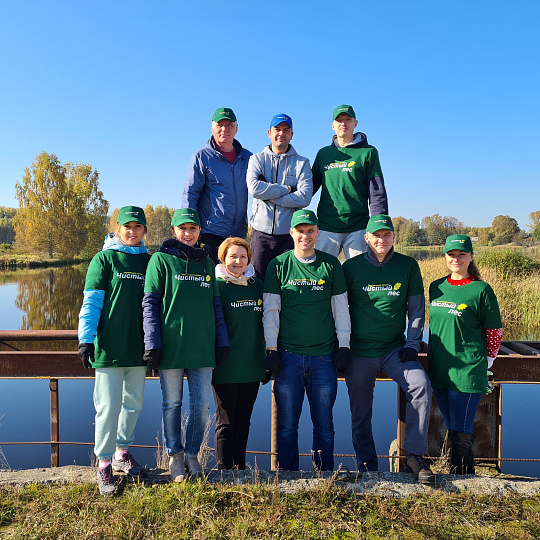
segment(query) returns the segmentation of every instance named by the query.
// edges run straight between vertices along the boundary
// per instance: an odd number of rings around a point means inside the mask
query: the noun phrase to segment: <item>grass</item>
[[[503,339],[515,339],[526,340],[530,337],[534,341],[538,340],[538,336],[540,332],[540,272],[533,268],[523,273],[506,271],[504,268],[490,267],[481,264],[481,256],[478,265],[483,280],[490,284],[496,294],[501,312],[504,332]],[[424,283],[427,308],[429,283],[449,273],[442,257],[429,260],[419,261]]]
[[[329,483],[315,490],[289,495],[280,493],[274,485],[236,485],[189,483],[147,486],[126,485],[119,496],[109,499],[100,496],[96,486],[87,484],[71,484],[63,486],[30,486],[20,489],[8,487],[0,487],[0,538],[41,539],[183,539],[329,539],[361,538],[372,539],[486,539],[490,538],[527,539],[540,537],[540,498],[524,499],[514,496],[504,498],[442,493],[434,491],[411,498],[397,499],[381,496],[368,496],[349,493]]]

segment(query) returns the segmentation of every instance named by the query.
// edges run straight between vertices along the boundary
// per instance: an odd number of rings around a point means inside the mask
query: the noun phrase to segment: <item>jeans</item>
[[[337,393],[337,373],[332,363],[335,353],[323,356],[306,356],[279,349],[279,353],[283,360],[282,372],[275,376],[273,390],[278,411],[277,444],[279,468],[285,470],[299,470],[298,427],[305,393],[307,394],[313,426],[312,454],[315,468],[322,470],[333,470],[334,430],[332,412]]]
[[[409,453],[421,455],[427,453],[428,443],[428,433],[432,394],[431,385],[426,373],[418,361],[413,361],[401,363],[398,357],[400,347],[383,356],[376,358],[363,358],[353,357],[352,361],[345,373],[345,377],[350,401],[353,445],[355,450],[358,470],[378,471],[378,463],[372,429],[372,418],[373,396],[377,371],[382,370],[389,377],[396,381],[405,392],[407,397],[405,435],[403,446]]]
[[[316,243],[316,249],[338,257],[342,249],[344,254],[345,259],[349,259],[367,251],[367,245],[364,236],[367,230],[363,229],[349,233],[337,233],[320,230]]]
[[[162,394],[162,418],[165,447],[167,454],[171,454],[184,451],[193,458],[197,455],[202,444],[208,419],[211,382],[213,367],[192,369],[164,369],[159,371]],[[185,449],[182,443],[182,412],[183,382],[184,372],[187,377],[189,392],[189,413],[185,435]]]
[[[446,388],[440,389],[433,389],[433,394],[443,417],[448,430],[462,433],[471,434],[473,430],[473,425],[477,410],[483,394],[477,393],[466,393],[453,390]]]
[[[259,390],[260,381],[245,383],[232,383],[212,385],[216,410],[215,443],[215,454],[218,469],[234,469],[245,470],[245,457],[249,433],[250,422],[254,404]]]
[[[146,366],[135,367],[95,368],[95,381],[93,398],[96,411],[95,424],[95,445],[94,452],[98,459],[105,461],[111,458],[116,449],[127,449],[133,443],[135,427],[143,405]]]

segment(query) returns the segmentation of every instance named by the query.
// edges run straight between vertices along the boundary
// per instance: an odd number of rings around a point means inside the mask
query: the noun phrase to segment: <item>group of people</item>
[[[268,131],[270,145],[253,155],[236,141],[237,119],[231,108],[220,108],[213,114],[211,139],[190,161],[182,202],[184,207],[173,214],[170,238],[150,257],[144,245],[146,222],[142,208],[127,205],[119,211],[117,231],[107,235],[103,249],[89,265],[79,323],[79,354],[86,368],[95,367],[95,444],[100,492],[108,496],[116,491],[114,469],[137,478],[146,473],[129,452],[143,400],[146,367],[160,371],[164,444],[174,482],[203,474],[198,458],[208,417],[211,389],[216,407],[215,450],[217,469],[244,469],[251,415],[260,385],[272,378],[278,414],[277,439],[278,466],[286,471],[299,469],[298,426],[305,394],[308,398],[313,425],[312,458],[317,470],[334,469],[333,409],[336,397],[338,373],[345,376],[350,402],[352,439],[359,471],[376,471],[378,465],[371,424],[374,385],[379,369],[399,384],[406,393],[405,464],[419,482],[433,485],[435,477],[425,460],[432,393],[442,413],[451,438],[451,473],[474,474],[472,425],[481,396],[488,391],[488,370],[496,357],[502,336],[500,313],[492,288],[480,279],[469,236],[448,236],[444,250],[449,274],[429,285],[430,329],[427,374],[418,360],[425,319],[425,298],[420,268],[415,260],[394,251],[394,232],[378,153],[362,132],[355,132],[358,121],[351,105],[340,105],[332,113],[333,142],[319,151],[312,165],[292,148],[293,122],[287,114],[273,116]],[[189,392],[188,424],[182,428],[183,380],[186,376]],[[246,243],[248,191],[253,197],[251,241]],[[322,189],[317,213],[306,209],[317,190]],[[343,251],[345,263],[336,258]]]

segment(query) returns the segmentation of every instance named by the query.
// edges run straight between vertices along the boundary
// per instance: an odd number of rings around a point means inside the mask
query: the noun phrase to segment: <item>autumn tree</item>
[[[0,243],[7,243],[12,244],[15,238],[15,232],[13,226],[13,219],[16,213],[16,208],[2,207],[0,205]]]
[[[145,209],[145,214],[147,218],[148,231],[147,235],[146,244],[149,246],[159,246],[166,240],[171,237],[171,222],[174,211],[166,206],[158,206],[154,209],[151,205],[147,205]]]
[[[407,219],[401,216],[396,217],[392,218],[392,223],[394,228],[395,236],[395,244],[399,244],[403,242],[402,238],[404,229],[407,222]]]
[[[494,244],[503,244],[511,242],[519,231],[520,230],[516,219],[509,216],[498,215],[494,219],[491,226],[491,229],[494,236]]]
[[[537,227],[540,223],[540,211],[534,211],[529,214],[529,222],[527,225],[529,232],[533,233],[536,229]]]
[[[540,222],[535,228],[532,234],[535,241],[540,242]]]
[[[99,173],[89,165],[68,163],[62,164],[55,154],[43,152],[35,158],[31,168],[26,167],[21,183],[16,184],[16,196],[19,202],[19,207],[13,222],[18,246],[30,252],[45,253],[49,256],[72,257],[85,252],[92,254],[100,249],[106,221],[108,202],[104,199],[98,183]]]

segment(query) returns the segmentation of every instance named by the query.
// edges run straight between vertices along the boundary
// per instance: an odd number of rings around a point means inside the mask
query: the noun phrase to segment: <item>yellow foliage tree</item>
[[[89,165],[66,163],[62,165],[55,154],[43,152],[35,158],[31,168],[26,167],[21,183],[16,184],[16,196],[19,202],[19,208],[13,222],[18,246],[27,251],[37,253],[47,253],[49,257],[73,257],[80,254],[91,255],[100,250],[109,203],[104,199],[98,183],[99,173]]]

